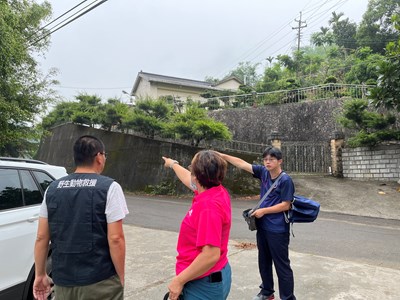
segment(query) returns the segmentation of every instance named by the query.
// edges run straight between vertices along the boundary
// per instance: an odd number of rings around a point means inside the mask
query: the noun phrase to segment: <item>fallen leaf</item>
[[[257,247],[256,244],[253,243],[241,242],[240,243],[233,245],[237,248],[243,249],[247,250],[254,249]]]

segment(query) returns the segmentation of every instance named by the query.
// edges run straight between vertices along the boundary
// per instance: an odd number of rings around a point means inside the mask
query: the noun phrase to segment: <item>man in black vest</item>
[[[118,300],[123,299],[124,273],[125,263],[125,242],[122,221],[128,212],[125,198],[121,186],[111,178],[100,175],[104,168],[106,160],[106,154],[103,142],[92,136],[82,136],[74,144],[74,159],[76,167],[75,172],[51,183],[47,190],[41,208],[35,250],[35,279],[33,287],[33,292],[36,299],[46,299],[51,290],[49,278],[46,273],[46,263],[50,240],[52,255],[52,276],[55,286],[55,292],[58,300],[73,300],[106,299]]]

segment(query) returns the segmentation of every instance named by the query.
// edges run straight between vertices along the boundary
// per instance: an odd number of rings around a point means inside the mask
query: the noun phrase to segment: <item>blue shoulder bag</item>
[[[286,223],[306,223],[315,221],[318,215],[320,208],[320,204],[315,201],[299,195],[294,195],[294,198],[291,203],[291,208],[286,212],[284,212]]]

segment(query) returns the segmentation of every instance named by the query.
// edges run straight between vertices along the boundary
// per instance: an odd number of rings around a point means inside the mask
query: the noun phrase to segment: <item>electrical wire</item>
[[[290,34],[293,32],[291,30],[284,35],[280,35],[280,38],[275,42],[270,40],[277,35],[283,30],[284,30],[286,26],[290,25],[291,20],[290,22],[287,22],[283,25],[275,32],[258,43],[252,48],[235,60],[238,61],[243,61],[252,55],[256,51],[259,49],[268,41],[270,42],[268,46],[261,49],[261,51],[257,52],[257,55],[253,55],[250,61],[252,62],[258,59],[257,63],[259,63],[265,59],[258,60],[260,56],[266,52],[266,50],[277,44]],[[349,0],[326,0],[323,4],[319,4],[313,7],[306,11],[306,13],[314,13],[310,16],[312,16],[326,4],[335,1],[337,2],[324,12],[330,10],[339,4],[343,5],[342,1],[346,2]],[[219,75],[225,74],[227,71],[221,71]],[[311,2],[310,0],[305,7],[307,7]],[[228,67],[225,67],[224,70],[228,70]],[[232,68],[233,64],[231,64],[230,69]],[[286,45],[281,48],[284,48],[287,44]],[[277,51],[273,52],[276,53]]]
[[[323,5],[333,1],[337,1],[334,5],[328,8],[328,9],[318,15],[325,14],[331,10],[332,9],[339,5],[343,5],[344,3],[348,1],[349,0],[338,0],[340,1],[334,0],[328,0],[324,2]],[[257,60],[265,51],[271,47],[271,46],[266,47],[268,48],[263,48],[259,53],[258,51],[258,55],[254,57],[250,60],[252,62],[259,63],[263,60]],[[292,34],[292,33],[290,30],[285,36],[281,37],[279,41],[284,39],[287,35]],[[312,9],[317,11],[323,6],[321,5],[320,5]],[[283,47],[273,53],[275,53],[277,52],[281,49],[285,47],[284,45]],[[278,43],[276,43],[271,43],[271,45],[274,45]],[[311,11],[312,10],[308,11],[311,12]]]
[[[83,3],[88,1],[89,0],[84,0],[70,9],[53,20],[40,28],[31,35],[28,38],[29,41],[33,36],[42,31],[47,27],[64,16],[78,7],[83,4]]]
[[[102,0],[98,3],[92,6],[90,6],[99,0],[96,0],[91,3],[80,10],[71,16],[54,26],[47,32],[41,36],[40,36],[35,40],[34,41],[29,43],[29,47],[31,47],[38,43],[38,42],[42,40],[53,33],[61,29],[67,25],[81,17],[94,9],[108,1],[109,0]],[[77,14],[83,10],[84,10],[85,8],[86,10],[79,14]]]

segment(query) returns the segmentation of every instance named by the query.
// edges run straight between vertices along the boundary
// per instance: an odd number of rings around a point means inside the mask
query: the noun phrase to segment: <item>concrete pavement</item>
[[[292,252],[290,254],[295,277],[295,288],[297,299],[340,300],[371,299],[400,299],[400,270],[379,267],[312,255]],[[175,248],[177,237],[177,233],[165,231],[148,229],[127,225],[124,227],[127,244],[126,279],[125,299],[130,300],[155,299],[161,299],[167,290],[167,285],[174,275],[174,266],[176,253]],[[231,291],[228,300],[242,300],[251,299],[258,291],[259,278],[257,263],[257,252],[255,248],[243,249],[236,247],[237,243],[231,240],[229,246],[229,258],[233,274]]]
[[[295,293],[298,300],[308,299],[331,300],[384,299],[400,299],[400,270],[375,266],[291,251],[290,255],[295,277]],[[174,269],[176,250],[177,233],[168,231],[147,229],[129,225],[124,225],[127,245],[126,278],[125,299],[129,300],[150,299],[154,300],[162,299],[167,290],[167,285],[174,275]],[[329,198],[319,199],[321,203],[321,210],[332,211],[356,215],[362,215],[400,219],[400,194],[398,190],[400,186],[394,184],[387,186],[379,186],[379,193],[370,197],[359,199],[343,199],[344,206]],[[244,245],[232,239],[229,244],[229,258],[233,274],[231,291],[228,300],[242,300],[251,299],[259,291],[258,286],[260,282],[257,264],[257,251],[254,245],[248,244]],[[354,182],[348,182],[349,186],[355,186]],[[400,238],[400,233],[393,238]],[[342,184],[341,189],[348,188]],[[275,295],[279,300],[278,291]],[[385,195],[381,192],[385,188]],[[375,206],[379,200],[379,206]],[[372,207],[376,207],[375,211]]]

